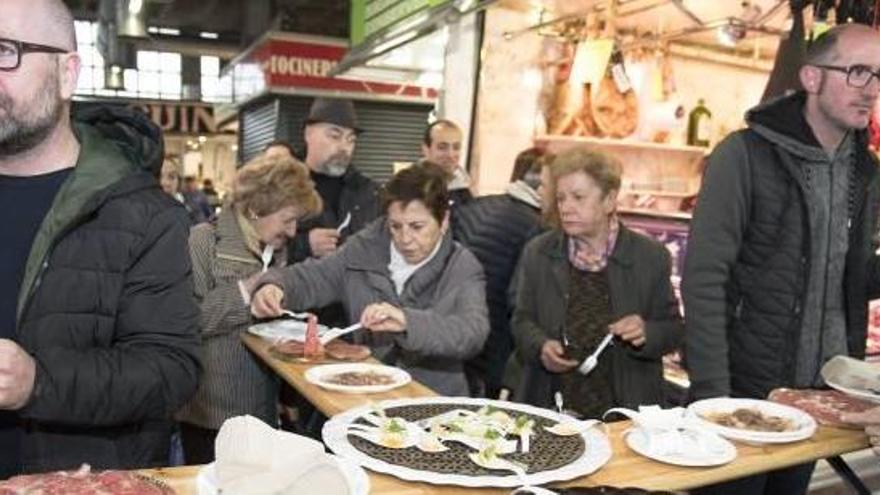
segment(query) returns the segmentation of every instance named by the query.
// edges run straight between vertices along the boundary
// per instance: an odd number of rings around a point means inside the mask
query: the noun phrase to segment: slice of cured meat
[[[769,400],[801,409],[811,415],[818,423],[829,426],[852,428],[861,428],[861,427],[844,423],[841,419],[842,413],[861,412],[879,405],[870,402],[849,396],[836,390],[795,389],[781,388],[772,391],[768,396]]]
[[[358,361],[366,359],[371,355],[370,348],[365,346],[352,344],[337,339],[330,342],[325,346],[325,350],[327,357],[335,360],[346,361]]]
[[[323,347],[323,353],[326,359],[341,361],[358,361],[366,359],[372,354],[368,346],[350,344],[342,340],[333,340]],[[282,342],[270,348],[270,353],[275,357],[287,361],[303,361],[305,345],[301,342],[293,341]]]
[[[29,494],[50,495],[78,495],[82,494],[99,495],[103,494],[124,495],[172,495],[176,492],[161,482],[132,472],[122,471],[111,471],[91,472],[88,466],[84,465],[79,471],[62,471],[40,474],[16,476],[0,483],[0,495],[25,495]]]

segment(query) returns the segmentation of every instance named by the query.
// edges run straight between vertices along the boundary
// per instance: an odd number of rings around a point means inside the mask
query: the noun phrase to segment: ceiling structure
[[[199,33],[206,31],[220,34],[218,44],[234,44],[240,50],[258,38],[265,32],[273,29],[344,38],[348,38],[349,0],[144,0],[147,25],[179,29],[182,37],[193,36],[197,38]],[[114,4],[123,0],[64,0],[77,18],[98,19],[102,3]]]
[[[537,22],[531,27],[517,32],[506,33],[510,38],[526,32],[537,31],[541,34],[571,36],[570,26],[579,22],[583,25],[583,32],[575,32],[573,37],[589,38],[608,35],[612,32],[627,45],[633,44],[674,46],[679,49],[704,50],[706,55],[720,54],[772,61],[782,35],[786,35],[792,26],[791,4],[805,5],[804,16],[808,31],[816,18],[833,22],[838,18],[848,18],[861,22],[869,23],[873,20],[875,0],[600,0],[500,0],[500,5],[524,12],[536,13]],[[598,31],[595,24],[602,26],[609,24],[615,29]]]

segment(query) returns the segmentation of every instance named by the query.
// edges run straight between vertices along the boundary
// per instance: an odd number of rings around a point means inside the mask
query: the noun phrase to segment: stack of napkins
[[[614,408],[607,411],[604,415],[614,412],[628,417],[641,431],[647,439],[651,451],[660,455],[686,455],[690,457],[698,457],[702,455],[714,455],[723,450],[723,446],[718,435],[702,426],[687,414],[685,408],[662,409],[656,406],[639,406],[639,412],[624,408]]]
[[[322,443],[305,437],[274,429],[252,416],[239,416],[225,420],[215,441],[215,470],[220,492],[241,495],[299,494],[312,493],[324,495],[349,495],[349,485],[337,462],[325,452]]]

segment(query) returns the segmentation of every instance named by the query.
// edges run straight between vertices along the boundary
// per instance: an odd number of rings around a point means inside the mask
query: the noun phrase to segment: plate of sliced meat
[[[863,427],[846,424],[841,420],[841,416],[846,413],[858,413],[877,406],[877,404],[850,396],[838,390],[795,389],[780,388],[772,391],[768,396],[769,400],[797,408],[807,412],[822,425],[849,428],[861,428]]]
[[[688,407],[688,412],[706,427],[729,439],[755,443],[788,443],[810,438],[815,432],[817,424],[813,417],[799,409],[767,400],[728,398],[715,398],[695,402]]]
[[[109,493],[116,495],[174,495],[175,491],[159,480],[143,475],[132,472],[122,471],[100,471],[92,472],[89,466],[84,464],[78,471],[62,471],[38,474],[16,476],[4,481],[0,481],[0,494],[9,495],[20,494],[69,495]]]
[[[411,381],[411,376],[405,371],[399,368],[377,364],[357,363],[349,364],[336,364],[316,366],[308,370],[305,374],[306,380],[325,389],[349,393],[371,393],[384,392],[405,385]]]

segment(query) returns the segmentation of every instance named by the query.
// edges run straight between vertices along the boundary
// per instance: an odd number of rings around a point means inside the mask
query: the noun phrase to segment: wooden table
[[[635,487],[658,490],[684,490],[868,448],[868,441],[862,431],[820,427],[814,437],[808,440],[789,444],[756,446],[736,443],[738,454],[737,459],[726,465],[714,468],[689,468],[666,465],[635,454],[623,443],[622,434],[631,424],[627,421],[609,425],[609,436],[612,447],[611,461],[594,474],[557,485],[561,487],[610,485],[620,487]],[[370,401],[401,398],[434,396],[434,392],[420,384],[414,383],[386,393],[365,395],[334,393],[308,383],[303,375],[310,365],[284,362],[268,355],[268,344],[257,337],[245,336],[244,341],[247,346],[318,408],[329,416]],[[433,485],[403,481],[393,477],[368,471],[372,493],[386,495],[493,495],[508,494],[510,489],[480,489]],[[144,471],[164,480],[182,495],[196,495],[194,478],[199,468],[190,466]]]
[[[321,412],[328,417],[339,413],[372,402],[394,399],[437,396],[434,391],[418,382],[413,381],[406,385],[384,393],[366,394],[354,394],[330,391],[308,382],[305,377],[305,372],[315,364],[283,361],[274,357],[269,353],[270,343],[259,337],[246,333],[242,338],[245,345],[284,380],[293,387]]]
[[[814,437],[808,440],[789,444],[757,446],[736,443],[738,454],[737,459],[726,465],[715,468],[689,468],[666,465],[638,455],[627,448],[622,439],[622,432],[629,427],[629,422],[621,422],[610,425],[609,434],[612,446],[612,458],[606,465],[593,474],[568,482],[557,484],[561,487],[607,485],[621,487],[635,487],[658,490],[684,490],[849,452],[868,448],[867,439],[860,431],[820,427]],[[510,489],[481,489],[434,485],[402,481],[394,477],[368,471],[371,485],[371,493],[386,495],[495,495],[508,494]],[[194,479],[198,467],[183,467],[146,471],[166,481],[182,495],[196,495]]]

